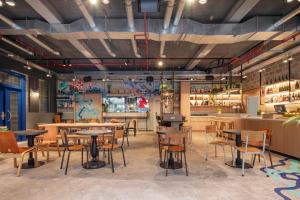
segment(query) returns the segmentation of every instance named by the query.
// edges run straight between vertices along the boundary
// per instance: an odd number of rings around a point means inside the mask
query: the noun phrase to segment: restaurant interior
[[[231,199],[300,199],[300,0],[94,0],[0,0],[0,199],[6,200],[99,199],[155,199],[160,200]]]

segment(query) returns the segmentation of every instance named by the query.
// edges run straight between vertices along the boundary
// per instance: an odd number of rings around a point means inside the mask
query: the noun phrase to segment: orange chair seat
[[[262,151],[260,149],[253,147],[248,147],[247,149],[244,147],[239,147],[238,150],[242,153],[248,153],[246,152],[253,153],[259,153]]]
[[[179,152],[184,151],[184,147],[180,146],[164,146],[164,149],[167,151],[175,152]]]
[[[80,151],[84,148],[83,145],[75,145],[73,146],[69,146],[69,150],[72,151]]]
[[[110,144],[105,144],[100,147],[105,150],[113,149],[111,148],[116,149],[121,147],[121,145],[117,144],[112,144],[114,145]]]

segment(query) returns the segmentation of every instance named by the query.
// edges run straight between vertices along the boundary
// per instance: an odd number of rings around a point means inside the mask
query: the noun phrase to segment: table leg
[[[99,151],[97,147],[97,136],[91,136],[92,138],[92,142],[90,147],[91,157],[92,155],[92,160],[90,161],[87,162],[89,163],[84,163],[83,166],[85,169],[94,169],[101,168],[105,166],[105,162],[103,161],[98,160],[97,157],[99,153]]]
[[[170,154],[170,157],[168,161],[168,167],[169,165],[168,169],[178,169],[182,168],[182,164],[181,163],[174,160],[174,157],[172,151]],[[165,169],[166,167],[165,168],[165,164],[166,163],[162,162],[160,163],[160,167]]]

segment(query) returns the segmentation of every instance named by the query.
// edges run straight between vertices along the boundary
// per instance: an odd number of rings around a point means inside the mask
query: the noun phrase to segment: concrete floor
[[[159,200],[177,200],[220,199],[224,200],[229,199],[249,200],[262,199],[280,199],[274,191],[275,183],[271,178],[267,178],[264,173],[259,170],[260,165],[258,163],[254,169],[246,170],[245,178],[241,176],[241,170],[232,168],[224,164],[221,148],[219,157],[214,158],[214,148],[210,147],[211,157],[207,162],[204,158],[205,145],[203,136],[199,133],[194,133],[193,138],[193,143],[187,154],[189,173],[189,177],[185,176],[184,170],[170,171],[169,176],[165,178],[165,170],[159,167],[158,162],[158,155],[156,139],[156,134],[148,132],[146,133],[140,133],[135,137],[129,137],[131,146],[126,149],[127,167],[123,167],[121,153],[117,151],[114,155],[115,165],[115,174],[111,173],[110,165],[102,169],[90,170],[82,169],[80,161],[80,153],[75,153],[71,155],[69,170],[67,176],[59,169],[60,161],[56,152],[51,152],[51,162],[39,168],[28,170],[22,170],[22,177],[15,177],[15,170],[12,166],[12,159],[7,159],[0,161],[0,199],[3,200],[42,200],[58,199],[71,200],[83,199],[92,200],[116,200],[121,199],[140,200],[144,199]],[[230,150],[228,147],[228,160],[230,160]],[[275,162],[281,157],[274,156]],[[40,156],[39,159],[45,159]]]

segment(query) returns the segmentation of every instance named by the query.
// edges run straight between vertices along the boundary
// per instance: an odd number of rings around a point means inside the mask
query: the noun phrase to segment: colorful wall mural
[[[102,105],[101,101],[101,96],[98,94],[87,94],[85,95],[78,95],[76,96],[75,111],[75,115],[76,121],[78,121],[86,119],[100,119],[101,117],[101,109]]]

